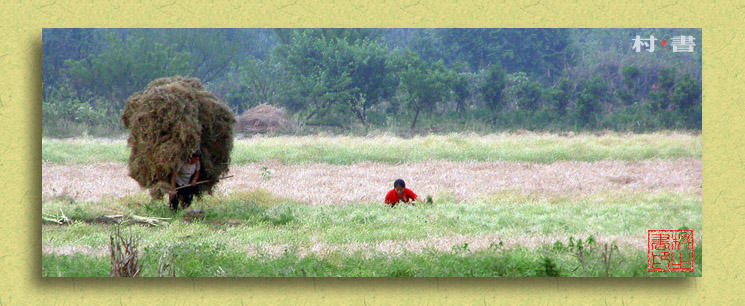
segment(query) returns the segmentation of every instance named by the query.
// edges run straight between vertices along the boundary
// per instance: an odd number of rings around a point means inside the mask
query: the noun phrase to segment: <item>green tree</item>
[[[189,54],[189,67],[191,71],[190,75],[198,78],[203,83],[209,83],[217,80],[223,77],[230,67],[231,63],[236,60],[238,55],[242,48],[249,49],[253,41],[249,41],[228,40],[229,29],[160,29],[154,30],[148,29],[135,31],[145,31],[141,35],[147,37],[150,31],[154,31],[151,41],[154,43],[160,43],[164,45],[172,45],[176,53]]]
[[[460,115],[466,110],[467,104],[467,99],[471,97],[471,92],[469,87],[469,83],[465,73],[459,73],[453,72],[451,76],[451,87],[456,105],[456,108]]]
[[[479,69],[499,62],[508,73],[523,71],[534,77],[538,77],[549,80],[560,75],[561,70],[574,63],[574,55],[575,50],[569,29],[444,29],[438,31],[452,61],[462,60],[470,63],[472,68]]]
[[[688,74],[685,74],[681,79],[677,81],[673,88],[673,99],[676,106],[680,109],[688,109],[692,107],[697,104],[701,95],[701,84],[695,80]]]
[[[519,87],[517,91],[518,97],[517,102],[518,108],[526,111],[529,113],[535,112],[538,108],[541,102],[542,90],[540,83],[532,81],[522,83]]]
[[[664,68],[659,70],[658,75],[658,81],[661,89],[669,93],[672,89],[675,84],[675,76],[676,72],[674,67],[670,67],[668,68]]]
[[[492,113],[494,115],[501,110],[504,106],[505,87],[507,82],[506,78],[506,74],[503,68],[498,64],[493,64],[484,71],[485,75],[482,83],[480,84],[479,89],[483,97],[483,101],[487,107]]]
[[[47,96],[47,89],[56,88],[62,75],[60,70],[64,68],[64,62],[67,60],[83,60],[92,54],[97,54],[103,46],[100,30],[96,29],[52,29],[46,28],[42,30],[42,69],[43,97]]]
[[[448,72],[442,61],[440,61],[429,64],[421,59],[416,52],[409,50],[405,50],[403,55],[400,59],[400,86],[405,97],[406,105],[414,112],[414,116],[411,126],[411,130],[415,129],[419,114],[423,111],[431,111],[436,103],[444,101],[449,96],[448,77]]]
[[[276,52],[282,59],[285,70],[293,84],[294,92],[289,100],[293,110],[303,113],[306,121],[317,116],[322,117],[334,108],[336,116],[345,116],[349,114],[359,120],[363,124],[367,124],[367,110],[391,96],[395,90],[396,83],[390,72],[391,65],[388,61],[387,51],[383,44],[366,38],[356,39],[352,42],[338,37],[327,39],[327,34],[321,28],[290,32],[290,44],[283,44]]]
[[[352,82],[348,72],[338,70],[334,62],[337,58],[335,42],[327,40],[323,35],[318,35],[319,29],[308,29],[306,30],[289,32],[292,43],[279,45],[275,52],[279,56],[284,70],[287,74],[288,80],[291,84],[287,88],[287,96],[284,104],[289,110],[298,114],[303,124],[314,118],[324,118],[331,109],[339,109],[338,105],[347,99],[352,99],[352,93],[346,90]],[[341,120],[343,115],[336,112],[331,112],[332,118],[325,118],[326,124],[330,119]]]
[[[101,53],[83,60],[66,60],[64,72],[71,80],[75,88],[86,90],[98,96],[107,98],[116,110],[121,110],[127,97],[133,93],[144,88],[148,83],[156,78],[177,75],[188,75],[191,71],[189,64],[189,53],[177,52],[175,47],[151,42],[142,37],[136,38],[128,34],[123,41],[111,32],[104,35],[108,45]]]
[[[700,100],[701,94],[701,84],[692,78],[689,74],[685,74],[682,78],[677,81],[673,89],[673,100],[680,118],[682,124],[685,128],[696,129],[701,129],[702,111]]]
[[[338,49],[337,53],[339,57],[335,63],[339,66],[335,70],[340,71],[350,77],[351,83],[347,89],[351,94],[352,98],[346,100],[350,110],[362,124],[367,124],[367,110],[378,104],[383,100],[391,97],[395,90],[396,84],[391,72],[393,64],[388,59],[387,51],[384,45],[366,38],[362,40],[357,40],[352,45],[345,40],[337,39],[336,44]]]
[[[383,30],[381,29],[367,28],[327,28],[305,29],[290,29],[284,28],[282,29],[274,29],[274,32],[278,40],[281,44],[289,45],[293,44],[293,40],[299,32],[303,32],[316,38],[323,38],[328,41],[344,40],[348,43],[353,44],[359,41],[367,40],[370,41],[377,41],[382,36]]]
[[[652,111],[656,113],[669,108],[672,102],[671,96],[673,87],[675,86],[675,68],[670,67],[661,69],[658,72],[657,84],[655,84],[655,89],[649,93],[651,106],[652,106]]]
[[[621,69],[622,80],[623,86],[616,89],[615,93],[616,97],[626,105],[630,105],[634,103],[639,89],[641,71],[635,66],[623,66]]]
[[[635,90],[638,86],[638,79],[642,72],[635,66],[622,66],[622,80],[625,87],[630,90]]]
[[[392,29],[386,37],[386,42],[391,50],[395,49],[402,50],[408,49],[416,52],[424,62],[433,62],[443,59],[446,65],[454,64],[456,59],[448,50],[442,40],[442,36],[438,34],[442,29],[416,28],[418,29]]]
[[[576,113],[579,124],[586,127],[595,127],[597,123],[596,117],[600,110],[602,105],[608,103],[608,94],[609,86],[601,77],[596,77],[582,82],[582,90],[577,100]]]
[[[241,63],[229,71],[226,76],[227,80],[222,90],[225,95],[225,99],[229,106],[240,113],[251,107],[264,103],[275,105],[279,104],[283,89],[283,74],[279,64],[268,58],[264,59],[247,58]]]
[[[557,115],[562,116],[566,115],[566,109],[570,101],[574,95],[574,89],[575,85],[573,81],[565,77],[560,78],[555,86],[555,89],[551,93],[551,99],[553,102],[553,109]]]

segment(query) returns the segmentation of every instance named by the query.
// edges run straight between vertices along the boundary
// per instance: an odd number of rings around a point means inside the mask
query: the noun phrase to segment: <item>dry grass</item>
[[[293,124],[287,119],[287,115],[284,110],[271,105],[261,104],[245,111],[237,120],[236,131],[248,134],[255,133],[280,133],[292,131],[294,128]]]
[[[120,232],[120,227],[118,224],[115,230],[110,237],[110,277],[139,277],[141,274],[142,264],[139,260],[139,251],[138,246],[139,238],[132,236],[131,229],[127,238],[123,237]]]
[[[99,201],[105,197],[121,197],[129,193],[142,191],[135,180],[128,176],[128,170],[126,165],[119,163],[98,163],[98,164],[74,166],[56,166],[42,165],[42,197],[43,201],[53,198],[62,198],[79,201]]]
[[[49,255],[49,254],[58,255],[65,255],[69,256],[76,255],[89,255],[98,257],[108,255],[109,251],[109,246],[101,247],[97,248],[85,245],[76,245],[54,246],[42,245],[42,254]]]
[[[407,186],[420,195],[434,195],[437,202],[437,195],[446,194],[456,201],[473,201],[484,195],[505,192],[516,192],[538,197],[571,197],[618,192],[642,193],[646,194],[661,192],[692,194],[701,194],[702,174],[701,159],[683,158],[674,160],[649,160],[636,162],[604,161],[591,163],[577,162],[559,162],[548,164],[505,162],[459,162],[437,161],[396,165],[377,163],[359,163],[351,165],[310,164],[304,165],[285,165],[278,162],[258,163],[231,167],[230,171],[235,177],[223,181],[216,186],[216,194],[227,194],[264,188],[279,196],[314,205],[331,204],[344,204],[352,202],[380,202],[397,177],[406,180]],[[109,197],[119,198],[132,193],[143,192],[127,174],[126,165],[117,163],[101,163],[83,166],[63,165],[42,165],[42,197],[44,201],[57,197],[67,198],[78,201],[97,201]]]

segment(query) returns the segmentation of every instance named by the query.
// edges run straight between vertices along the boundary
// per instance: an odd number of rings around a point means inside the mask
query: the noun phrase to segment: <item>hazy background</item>
[[[254,106],[265,103],[284,109],[288,118],[296,127],[290,134],[324,133],[365,135],[371,133],[415,134],[461,132],[487,133],[523,129],[539,131],[580,131],[604,129],[639,132],[675,129],[701,131],[701,29],[43,29],[42,67],[43,137],[75,137],[79,136],[116,137],[125,133],[119,118],[127,97],[158,77],[181,75],[198,77],[211,92],[227,103],[237,116]],[[654,52],[636,52],[631,48],[636,34],[645,39],[654,34],[658,44],[665,38],[668,50],[657,44]],[[692,35],[696,44],[692,53],[674,53],[671,46],[673,36]]]

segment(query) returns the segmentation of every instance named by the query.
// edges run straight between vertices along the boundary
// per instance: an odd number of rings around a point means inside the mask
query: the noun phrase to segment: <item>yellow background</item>
[[[743,304],[745,288],[745,226],[745,158],[744,87],[745,26],[745,2],[732,0],[689,3],[677,0],[629,1],[536,1],[525,3],[484,1],[385,1],[373,2],[329,1],[306,3],[295,1],[216,1],[210,4],[199,4],[195,1],[157,0],[136,4],[115,0],[85,1],[69,4],[54,0],[9,1],[0,0],[0,221],[0,305],[41,304],[289,304],[341,303],[350,304],[499,304],[507,302],[525,304],[607,303],[612,304],[662,303],[669,304]],[[703,277],[682,279],[372,279],[41,279],[41,198],[41,29],[46,27],[690,27],[703,28],[703,166],[703,226],[705,235]]]

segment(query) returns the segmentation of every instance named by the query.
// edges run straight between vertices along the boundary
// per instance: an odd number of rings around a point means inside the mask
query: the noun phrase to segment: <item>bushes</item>
[[[560,78],[555,87],[555,88],[546,92],[548,96],[548,100],[552,106],[552,111],[556,113],[556,115],[560,116],[564,116],[566,113],[566,108],[568,107],[570,100],[574,100],[574,89],[575,85],[574,82],[567,78]]]
[[[698,105],[698,100],[701,96],[701,85],[697,82],[691,78],[690,74],[685,74],[683,78],[678,81],[673,88],[672,95],[672,99],[675,106],[679,109],[684,110],[688,110]]]
[[[583,88],[577,99],[575,111],[576,120],[576,124],[581,127],[586,127],[593,128],[597,126],[597,113],[599,113],[603,104],[608,103],[608,85],[601,77],[596,77],[583,83]]]
[[[117,132],[121,132],[122,128],[118,121],[118,117],[107,109],[98,105],[106,105],[102,98],[97,99],[76,95],[70,87],[63,84],[58,87],[52,88],[45,88],[46,92],[42,101],[42,135],[46,137],[68,137],[84,135],[91,135],[98,136],[109,135]]]
[[[490,111],[497,112],[501,110],[504,106],[504,94],[505,88],[508,82],[508,78],[505,73],[504,69],[499,64],[494,64],[485,71],[485,77],[479,88],[485,104]]]
[[[541,97],[543,90],[540,83],[533,81],[523,83],[518,87],[517,94],[518,95],[517,102],[518,109],[522,109],[530,113],[535,112],[538,108],[542,102]]]

